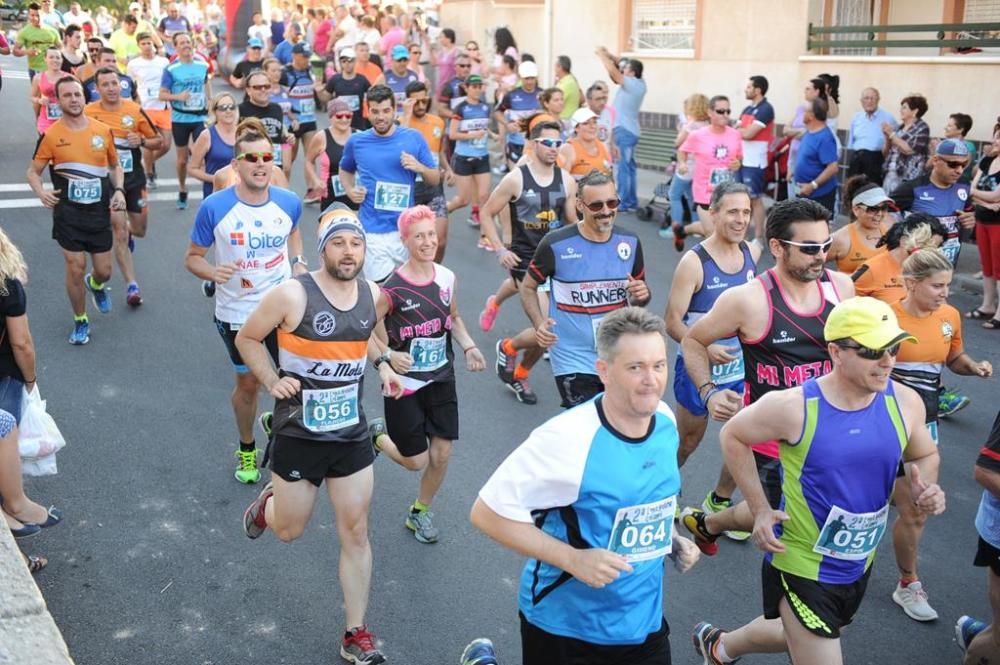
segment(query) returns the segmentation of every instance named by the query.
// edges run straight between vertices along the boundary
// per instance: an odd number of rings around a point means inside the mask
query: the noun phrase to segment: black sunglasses
[[[719,114],[728,115],[731,113],[731,109],[727,108],[723,109],[712,109],[715,113]]]
[[[809,255],[815,255],[828,252],[832,244],[832,237],[823,243],[818,243],[812,242],[804,243],[787,240],[779,240],[781,243],[796,247],[804,254]]]
[[[944,160],[942,159],[943,163],[950,169],[964,169],[967,165],[967,163],[963,161],[956,161]]]
[[[879,360],[883,358],[886,352],[893,357],[897,357],[901,344],[899,343],[880,349],[873,349],[860,345],[856,345],[839,342],[836,345],[843,349],[851,349],[855,350],[858,356],[867,360]]]
[[[600,201],[596,201],[582,204],[592,212],[600,212],[605,206],[610,210],[616,210],[622,202],[617,198]]]
[[[888,209],[888,205],[880,205],[876,206],[864,206],[866,211],[871,214],[876,214],[885,213]]]

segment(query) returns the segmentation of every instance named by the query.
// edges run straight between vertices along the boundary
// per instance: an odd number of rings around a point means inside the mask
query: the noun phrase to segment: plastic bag
[[[22,461],[22,474],[30,476],[53,475],[57,474],[56,453],[65,446],[65,440],[54,420],[46,411],[46,403],[41,397],[36,384],[30,393],[25,389],[22,404],[22,416],[19,428],[19,450]]]

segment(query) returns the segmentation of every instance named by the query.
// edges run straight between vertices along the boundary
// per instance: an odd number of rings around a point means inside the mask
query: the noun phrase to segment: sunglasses
[[[864,346],[841,343],[836,345],[843,349],[851,349],[855,350],[858,356],[867,360],[881,360],[887,352],[891,357],[897,357],[901,344],[897,343],[889,347],[878,349],[872,349]]]
[[[350,58],[342,57],[338,59],[341,62],[354,62],[356,58]]]
[[[958,170],[962,170],[966,167],[967,163],[963,161],[953,161],[941,159],[941,160],[948,168]]]
[[[220,104],[215,107],[215,109],[218,113],[219,111],[223,112],[233,111],[237,108],[235,104]]]
[[[582,204],[592,212],[600,212],[605,206],[610,210],[616,210],[619,206],[621,202],[619,198],[609,199],[602,201],[596,201]]]
[[[239,161],[246,161],[252,163],[256,163],[260,162],[267,163],[273,161],[274,157],[273,153],[267,152],[269,153],[241,153],[235,158]]]
[[[353,117],[353,113],[349,112],[345,113],[337,113],[333,114],[333,117],[337,119],[352,119]]]
[[[882,214],[888,211],[888,205],[880,205],[878,206],[864,206],[864,208],[868,213],[873,214]]]
[[[456,68],[468,68],[472,65],[468,64],[462,64],[460,63],[455,65]]]
[[[478,47],[472,46],[467,46],[466,49],[468,51],[478,51],[479,49]]]
[[[271,88],[271,85],[267,84],[261,84],[263,85],[258,85],[248,86],[253,90],[267,90]]]
[[[826,241],[822,243],[811,242],[807,243],[796,242],[788,240],[779,240],[781,243],[796,247],[804,254],[809,255],[816,255],[820,253],[827,253],[832,245],[832,237]]]
[[[548,148],[560,148],[564,141],[557,139],[540,139],[534,139],[536,143],[538,143]],[[471,85],[477,85],[476,83]]]
[[[726,108],[722,109],[712,109],[714,113],[725,115],[729,115],[731,113],[731,109],[729,108]]]

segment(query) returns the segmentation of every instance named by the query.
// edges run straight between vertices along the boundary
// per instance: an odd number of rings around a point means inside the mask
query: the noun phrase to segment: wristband
[[[30,380],[26,379],[25,378],[24,383],[36,383],[36,379],[34,378]]]
[[[717,387],[717,384],[713,381],[708,381],[698,386],[697,391],[698,395],[700,396],[705,387],[708,386]]]
[[[124,195],[126,192],[124,188],[119,186],[118,187],[114,187],[113,191],[116,192],[120,192]]]
[[[814,180],[813,179],[810,183],[814,190],[818,189],[818,185],[816,181]]]
[[[478,347],[474,345],[467,348],[463,349],[463,353],[467,353],[472,350],[476,350]]]
[[[708,402],[713,395],[719,392],[721,392],[719,388],[716,387],[711,389],[702,401],[704,407],[708,407]]]

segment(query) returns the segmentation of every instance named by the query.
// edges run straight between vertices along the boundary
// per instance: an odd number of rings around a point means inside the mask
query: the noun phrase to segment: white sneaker
[[[915,581],[903,588],[899,583],[892,595],[893,601],[900,606],[909,617],[917,621],[932,621],[938,619],[938,614],[929,604],[927,595],[919,581]]]

